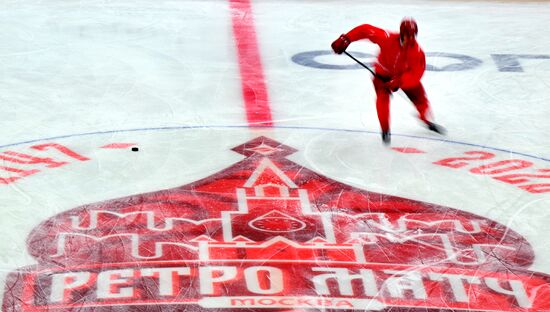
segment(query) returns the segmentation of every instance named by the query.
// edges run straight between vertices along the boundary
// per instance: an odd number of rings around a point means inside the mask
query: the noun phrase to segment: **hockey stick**
[[[389,79],[385,77],[381,77],[381,76],[376,74],[373,70],[366,65],[360,61],[358,60],[350,54],[348,52],[344,51],[345,54],[356,62],[360,65],[366,69],[375,77],[379,79],[384,82],[388,82]],[[390,96],[393,96],[393,92],[390,92]]]
[[[344,51],[345,54],[356,62],[363,67],[369,71],[373,76],[377,77],[382,80],[384,80],[379,76],[370,68],[360,61],[358,60],[350,54],[348,52]]]

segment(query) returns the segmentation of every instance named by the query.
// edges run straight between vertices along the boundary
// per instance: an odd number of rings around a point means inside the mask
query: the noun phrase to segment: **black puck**
[[[139,148],[137,147],[132,147],[131,150],[135,152],[139,151]]]

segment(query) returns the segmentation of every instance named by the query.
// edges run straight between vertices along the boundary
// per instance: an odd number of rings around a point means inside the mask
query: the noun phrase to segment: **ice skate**
[[[389,145],[391,142],[391,133],[389,131],[385,131],[381,133],[382,140],[385,145]]]
[[[443,127],[435,123],[428,121],[426,123],[427,128],[431,131],[435,132],[439,134],[444,135],[446,134],[446,129]]]

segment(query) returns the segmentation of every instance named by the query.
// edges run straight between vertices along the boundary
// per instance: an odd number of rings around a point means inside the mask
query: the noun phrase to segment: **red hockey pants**
[[[381,129],[384,133],[390,130],[390,96],[392,92],[384,87],[384,82],[378,78],[374,78],[373,81],[376,94],[376,107]],[[428,121],[429,102],[423,85],[421,83],[412,89],[403,89],[404,92],[415,106],[419,114],[419,118],[424,122]]]

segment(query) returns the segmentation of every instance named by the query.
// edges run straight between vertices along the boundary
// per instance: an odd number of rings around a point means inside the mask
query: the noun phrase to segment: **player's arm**
[[[331,46],[334,52],[338,54],[342,53],[346,50],[350,43],[359,40],[366,39],[378,45],[382,40],[388,37],[389,35],[386,31],[380,28],[368,24],[364,24],[358,26],[354,28],[346,34],[342,34],[339,38],[334,41]]]
[[[380,28],[373,26],[369,24],[364,24],[358,26],[354,28],[346,34],[350,41],[352,42],[363,39],[366,39],[378,45],[380,41],[388,37],[390,35],[386,31]]]

